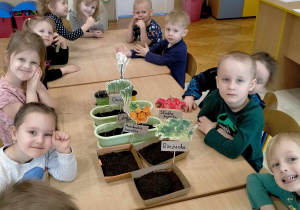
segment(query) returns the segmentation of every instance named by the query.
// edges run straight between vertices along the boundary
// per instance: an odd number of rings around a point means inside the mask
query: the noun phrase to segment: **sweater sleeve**
[[[169,65],[177,61],[179,59],[177,58],[183,57],[187,54],[179,49],[175,49],[173,50],[168,52],[161,55],[162,54],[156,54],[150,51],[146,54],[145,59],[147,61],[157,65]]]
[[[73,149],[70,154],[66,154],[58,153],[56,150],[52,149],[49,153],[48,166],[48,170],[51,175],[56,179],[62,181],[69,182],[74,180],[77,174],[77,164],[75,156],[73,152]]]
[[[54,52],[52,55],[51,61],[51,65],[61,65],[66,64],[68,63],[69,55],[69,49],[67,46],[67,49],[65,49],[59,48],[59,51],[58,52]]]
[[[62,76],[62,71],[59,69],[49,69],[51,70],[47,70],[45,76],[44,80],[43,81],[44,84],[51,81],[61,78],[63,75]]]

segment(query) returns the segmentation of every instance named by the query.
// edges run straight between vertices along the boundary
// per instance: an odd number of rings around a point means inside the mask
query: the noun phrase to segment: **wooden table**
[[[287,3],[277,0],[260,0],[259,10],[256,25],[253,46],[253,53],[263,51],[267,52],[277,60],[278,64],[278,71],[268,89],[279,90],[300,87],[300,38],[300,13],[295,12],[293,9],[300,9],[300,1]]]
[[[91,38],[81,38],[75,41],[67,41],[69,48],[69,60],[68,64],[75,64],[81,67],[81,71],[74,73],[65,75],[59,79],[48,83],[48,88],[53,88],[71,86],[75,85],[109,81],[120,78],[120,76],[117,64],[116,53],[116,48],[122,45],[126,45],[129,49],[133,49],[136,43],[127,44],[125,41],[126,28],[119,30],[109,30],[104,33],[104,37],[99,39]],[[124,74],[124,78],[135,78],[155,75],[170,74],[170,71],[167,66],[158,66],[148,62],[143,58],[136,59],[131,59]],[[62,67],[60,66],[55,66],[52,68],[58,67]]]
[[[77,177],[73,183],[64,183],[50,178],[50,184],[55,187],[75,197],[80,209],[87,209],[91,210],[100,208],[107,209],[136,209],[145,207],[135,187],[134,182],[130,179],[109,183],[105,182],[99,165],[96,153],[97,146],[96,145],[97,140],[93,133],[93,121],[89,114],[90,110],[94,107],[95,100],[93,94],[100,89],[104,89],[105,83],[97,83],[85,85],[51,89],[48,91],[58,102],[61,115],[62,124],[59,126],[71,134],[72,138],[72,146],[76,155],[78,166],[78,172]],[[236,159],[230,159],[220,154],[203,142],[204,136],[199,130],[196,130],[190,145],[190,151],[186,159],[180,161],[176,164],[181,170],[192,186],[190,192],[186,195],[164,202],[166,203],[179,201],[213,194],[245,187],[247,175],[254,172],[252,168],[241,156]],[[134,87],[138,92],[137,99],[149,100],[154,104],[158,97],[166,98],[170,95],[180,98],[184,91],[170,75],[155,76],[131,79]],[[184,118],[191,119],[196,123],[196,116],[199,110],[188,114],[184,114]]]

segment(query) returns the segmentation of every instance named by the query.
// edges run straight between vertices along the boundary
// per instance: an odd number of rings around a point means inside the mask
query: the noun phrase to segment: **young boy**
[[[157,65],[166,65],[170,70],[173,77],[182,88],[184,88],[185,78],[185,74],[187,62],[187,47],[185,43],[182,38],[186,35],[188,31],[187,26],[189,25],[190,21],[188,14],[182,11],[178,11],[174,10],[167,15],[165,21],[165,40],[160,41],[159,43],[149,48],[148,48],[147,44],[145,48],[139,45],[137,45],[135,49],[130,51],[124,46],[117,48],[117,51],[122,53],[129,57],[135,58],[140,56],[145,57],[146,61],[153,63]]]
[[[268,145],[266,153],[267,163],[269,168],[274,175],[268,173],[264,174],[252,174],[247,177],[247,191],[250,202],[253,209],[275,209],[272,201],[269,196],[269,194],[279,197],[286,206],[290,209],[300,209],[299,199],[300,193],[300,180],[298,180],[300,173],[300,132],[291,132],[275,135]]]
[[[0,210],[19,210],[23,209],[30,210],[41,210],[39,209],[48,210],[79,210],[79,208],[75,205],[71,199],[71,196],[50,186],[46,183],[41,181],[35,180],[27,180],[23,181],[7,186],[0,194]]]
[[[256,84],[255,74],[256,72],[256,64],[250,55],[242,52],[231,52],[223,57],[219,63],[218,67],[216,80],[218,89],[215,90],[204,99],[203,106],[198,115],[198,129],[206,135],[204,141],[206,144],[216,149],[217,151],[230,158],[236,158],[241,154],[257,173],[262,168],[263,156],[260,143],[263,126],[263,113],[261,107],[257,105],[251,97],[248,97],[248,93],[253,90]]]
[[[195,101],[202,97],[202,92],[209,90],[208,94],[217,88],[216,85],[217,68],[215,67],[207,70],[193,77],[188,87],[183,96],[182,96],[187,105],[186,112],[190,112],[197,108]],[[257,93],[267,84],[269,80],[272,80],[272,76],[276,70],[276,63],[275,59],[271,57],[268,53],[262,52],[257,53],[252,55],[252,57],[256,63],[256,77],[257,83],[254,89],[249,93],[252,98],[263,108],[265,107],[265,104]],[[199,105],[201,109],[203,105],[203,100]]]
[[[132,20],[129,25],[126,36],[126,42],[130,43],[136,40],[140,41],[141,46],[145,46],[146,43],[149,47],[161,41],[162,39],[162,32],[160,27],[157,22],[156,22],[152,19],[151,18],[153,14],[152,4],[151,0],[135,0],[133,7],[133,16]]]

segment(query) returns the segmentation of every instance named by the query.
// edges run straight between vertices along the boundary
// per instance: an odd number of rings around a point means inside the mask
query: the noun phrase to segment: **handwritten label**
[[[140,125],[133,124],[129,123],[125,123],[123,128],[123,132],[128,132],[132,133],[145,134],[148,132],[148,128],[150,128],[148,126]]]
[[[124,102],[123,103],[123,98],[119,95],[110,95],[109,98],[109,102],[110,106],[112,104],[123,104]]]
[[[124,113],[117,115],[117,122],[120,123],[126,123],[130,121],[131,119],[127,113]]]
[[[161,147],[161,151],[179,151],[186,152],[188,151],[189,143],[190,142],[186,142],[170,141],[162,141]]]
[[[182,118],[182,113],[183,115],[182,111],[178,110],[173,110],[159,109],[159,113],[158,117],[162,119],[166,119],[171,118],[178,119]]]

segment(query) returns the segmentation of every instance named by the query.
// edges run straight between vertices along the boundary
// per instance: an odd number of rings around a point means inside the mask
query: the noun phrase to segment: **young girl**
[[[46,170],[56,179],[62,181],[72,181],[75,179],[77,171],[77,164],[75,156],[70,147],[70,141],[71,139],[68,133],[61,131],[56,131],[57,121],[57,116],[54,109],[42,103],[33,102],[24,105],[20,108],[15,117],[13,126],[11,128],[11,135],[15,143],[9,146],[5,146],[0,149],[0,192],[4,189],[6,185],[12,184],[22,180],[35,179],[44,179]]]
[[[74,31],[83,26],[86,21],[87,21],[88,17],[92,16],[97,22],[98,20],[98,24],[96,24],[92,27],[87,30],[89,31],[84,32],[83,38],[84,37],[94,37],[98,38],[102,37],[104,28],[103,24],[100,22],[99,15],[99,0],[76,0],[74,6],[75,10],[71,10],[70,14],[69,12],[69,17],[72,29]]]
[[[275,209],[272,201],[269,196],[269,194],[279,197],[286,206],[290,209],[300,209],[300,176],[300,132],[291,132],[275,135],[267,146],[266,156],[269,169],[272,171],[273,175],[268,173],[264,174],[252,174],[247,177],[247,191],[250,202],[253,209]]]
[[[30,30],[35,33],[41,36],[46,46],[47,52],[46,60],[45,77],[43,83],[47,88],[47,82],[55,80],[59,78],[68,73],[78,72],[81,68],[75,65],[70,65],[63,67],[60,69],[53,69],[49,70],[49,65],[58,65],[67,64],[69,57],[69,50],[65,42],[65,39],[54,32],[55,30],[55,26],[52,19],[40,16],[36,16],[36,17],[25,20],[23,26],[23,31]],[[56,46],[59,46],[59,52],[56,52]]]
[[[68,5],[67,0],[38,0],[37,5],[37,10],[39,15],[45,16],[50,18],[54,21],[58,34],[69,40],[73,41],[82,36],[83,36],[86,31],[93,26],[97,24],[98,24],[93,17],[89,16],[83,26],[72,32],[71,32],[64,27],[63,23],[61,18],[66,16],[68,12]]]
[[[46,48],[42,38],[37,34],[30,32],[19,32],[12,33],[9,43],[5,52],[5,63],[4,69],[5,75],[0,80],[0,137],[4,145],[7,145],[13,143],[9,130],[15,116],[21,105],[30,102],[42,102],[52,107],[55,107],[55,103],[54,99],[50,97],[46,90],[45,86],[41,83],[42,71],[44,68]]]

